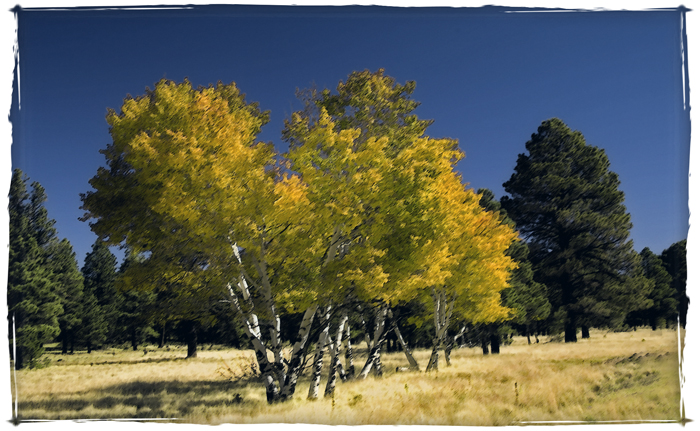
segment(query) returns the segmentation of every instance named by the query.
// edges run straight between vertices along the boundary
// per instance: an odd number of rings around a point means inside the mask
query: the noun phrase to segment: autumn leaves
[[[186,291],[190,285],[208,286],[208,300],[243,293],[243,281],[252,301],[240,311],[274,330],[278,312],[301,312],[312,307],[340,309],[351,301],[385,307],[418,300],[433,309],[439,296],[441,310],[449,309],[454,322],[494,321],[507,317],[509,311],[501,305],[500,292],[507,287],[508,275],[515,265],[505,252],[517,234],[495,214],[479,207],[479,196],[465,187],[454,166],[462,155],[455,140],[429,138],[425,133],[431,121],[420,120],[412,113],[418,104],[410,98],[415,83],[400,85],[382,71],[352,73],[336,90],[308,91],[302,97],[306,107],[286,121],[282,135],[289,145],[288,153],[278,154],[271,145],[254,141],[269,117],[254,104],[247,104],[234,83],[194,89],[188,81],[178,84],[163,80],[141,97],[125,100],[120,113],[111,111],[108,116],[113,141],[103,153],[108,164],[90,182],[94,190],[82,195],[84,209],[94,231],[109,243],[125,245],[144,256],[143,264],[133,268],[137,279],[155,289],[174,288]],[[285,376],[278,369],[275,373],[282,387]]]

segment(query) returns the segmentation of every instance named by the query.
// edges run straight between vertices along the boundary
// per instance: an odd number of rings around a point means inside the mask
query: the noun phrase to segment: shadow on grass
[[[19,401],[20,418],[24,420],[40,419],[92,418],[99,419],[122,418],[181,418],[194,411],[218,407],[229,408],[236,405],[257,404],[259,401],[247,400],[237,392],[246,386],[260,384],[258,376],[233,382],[218,380],[206,380],[193,382],[167,381],[152,382],[136,381],[106,387],[99,390],[60,398],[48,397],[42,400],[30,401]],[[30,414],[21,414],[26,411]]]

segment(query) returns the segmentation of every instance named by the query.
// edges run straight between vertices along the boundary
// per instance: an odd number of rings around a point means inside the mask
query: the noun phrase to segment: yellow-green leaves
[[[500,224],[497,215],[481,210],[476,193],[466,189],[454,167],[463,156],[455,140],[430,138],[424,134],[431,121],[418,120],[412,111],[419,105],[409,97],[415,84],[400,85],[380,71],[353,73],[336,91],[313,93],[307,110],[293,114],[282,133],[291,146],[283,158],[269,145],[254,140],[269,116],[245,100],[234,84],[193,89],[188,81],[178,84],[163,80],[141,97],[126,99],[120,111],[108,113],[113,143],[103,151],[108,163],[91,181],[94,190],[82,196],[87,219],[92,219],[95,232],[113,244],[125,244],[149,258],[137,267],[154,280],[169,280],[201,286],[203,282],[224,284],[244,272],[250,283],[270,286],[270,294],[294,311],[316,302],[339,302],[351,295],[367,300],[379,300],[391,305],[428,295],[431,289],[447,289],[459,302],[455,309],[469,319],[500,318],[505,312],[497,303],[513,262],[503,254],[516,234]],[[241,264],[233,255],[233,247],[241,252]]]
[[[332,93],[328,90],[311,94],[305,111],[294,113],[283,134],[291,145],[286,156],[307,187],[309,202],[314,214],[312,231],[319,239],[317,243],[326,253],[334,253],[332,262],[326,261],[318,273],[329,292],[335,292],[338,286],[347,286],[348,291],[340,289],[340,299],[349,292],[365,300],[379,300],[392,305],[428,295],[431,289],[448,289],[451,297],[460,297],[458,311],[466,319],[499,319],[507,312],[500,304],[500,291],[507,287],[506,278],[512,263],[504,253],[516,236],[511,229],[501,226],[495,214],[485,212],[478,204],[479,198],[472,190],[466,190],[454,168],[463,156],[455,140],[429,138],[423,134],[431,121],[418,120],[412,113],[418,104],[408,98],[415,84],[398,85],[380,72],[355,72]],[[337,241],[344,243],[344,253],[338,253],[332,246]]]

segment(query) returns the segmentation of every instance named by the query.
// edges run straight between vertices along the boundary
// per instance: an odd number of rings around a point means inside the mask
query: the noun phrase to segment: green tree
[[[67,354],[69,349],[73,353],[79,329],[82,323],[83,309],[83,277],[79,269],[74,252],[71,245],[66,238],[52,245],[50,252],[49,265],[54,275],[54,279],[60,296],[63,309],[63,313],[59,316],[60,338],[62,345],[62,353]]]
[[[121,296],[117,331],[119,340],[129,340],[134,351],[138,349],[138,345],[144,342],[149,337],[154,337],[158,335],[152,326],[154,315],[154,309],[157,293],[151,290],[136,289],[125,287],[122,278],[128,267],[134,261],[140,258],[132,253],[127,252],[117,274],[116,284]]]
[[[551,305],[548,299],[548,294],[546,286],[534,280],[534,274],[529,257],[529,249],[527,243],[523,241],[517,241],[512,243],[506,252],[517,264],[516,268],[512,270],[508,281],[510,287],[503,291],[503,305],[513,310],[509,322],[522,327],[530,344],[530,335],[535,328],[535,325],[549,317],[551,310]],[[487,210],[500,213],[502,218],[502,223],[515,227],[515,223],[507,214],[495,197],[492,191],[485,189],[479,189],[478,192],[481,196],[480,204]],[[497,335],[494,330],[486,332],[494,332],[494,342]]]
[[[689,300],[686,291],[687,268],[686,251],[687,240],[683,240],[673,244],[662,252],[661,258],[667,271],[671,275],[672,279],[671,285],[676,294],[675,298],[678,304],[678,316],[679,322],[685,329]]]
[[[116,286],[117,276],[116,268],[117,260],[105,242],[98,239],[93,243],[91,251],[87,253],[81,270],[83,275],[84,283],[84,300],[83,305],[85,316],[84,322],[81,332],[82,343],[87,347],[89,351],[106,343],[114,343],[117,332],[117,328],[121,298]]]
[[[651,287],[641,274],[639,257],[632,247],[632,241],[628,239],[632,223],[623,203],[624,197],[617,174],[609,170],[610,164],[603,150],[586,144],[582,133],[571,131],[560,119],[551,119],[544,122],[526,144],[527,154],[519,154],[514,175],[503,185],[509,196],[504,196],[501,202],[508,214],[516,223],[522,237],[528,242],[535,271],[535,280],[546,285],[551,295],[550,302],[564,319],[565,342],[576,342],[577,327],[583,327],[585,336],[588,326],[620,326],[627,313],[650,306],[647,297]]]
[[[56,275],[48,262],[50,253],[57,243],[56,233],[53,226],[55,222],[49,218],[44,204],[46,197],[43,187],[37,182],[31,183],[31,191],[27,191],[27,179],[19,169],[15,169],[12,176],[9,196],[10,238],[8,276],[8,320],[12,357],[16,369],[35,365],[44,351],[43,345],[56,337],[60,333],[59,318],[63,312],[59,287],[56,283]]]
[[[158,325],[162,332],[164,325],[170,322],[177,325],[171,325],[171,329],[187,327],[186,331],[180,331],[188,345],[187,358],[196,357],[197,345],[197,331],[203,327],[211,327],[216,321],[216,316],[211,310],[222,296],[207,283],[182,281],[177,276],[153,278],[149,267],[152,263],[145,255],[136,253],[127,247],[125,258],[117,274],[116,285],[122,299],[119,310],[120,315],[119,340],[130,342],[134,350],[148,338],[157,336],[154,325]]]
[[[628,322],[633,325],[646,324],[650,325],[654,331],[658,326],[662,322],[667,324],[675,320],[678,314],[678,303],[676,299],[676,293],[671,285],[672,278],[665,268],[663,262],[660,257],[656,255],[648,247],[643,249],[640,254],[643,271],[644,276],[652,283],[652,289],[649,298],[653,303],[649,308],[630,313],[628,317]]]

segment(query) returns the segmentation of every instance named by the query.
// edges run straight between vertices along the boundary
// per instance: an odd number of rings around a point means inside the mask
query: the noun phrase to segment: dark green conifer
[[[678,304],[678,317],[680,325],[685,328],[689,301],[686,291],[687,268],[686,251],[687,240],[683,240],[673,244],[667,249],[662,252],[661,258],[666,269],[672,278],[671,286],[675,292],[675,298]]]
[[[27,179],[19,169],[14,169],[9,196],[10,238],[8,276],[8,318],[11,356],[17,369],[35,365],[44,351],[44,344],[55,338],[60,331],[58,318],[64,312],[55,275],[48,263],[49,252],[57,243],[56,232],[53,226],[55,222],[49,218],[44,204],[46,197],[43,187],[37,182],[31,183],[31,191],[27,191]]]
[[[82,270],[84,281],[84,317],[85,321],[81,333],[82,341],[89,351],[106,343],[114,342],[117,328],[121,298],[116,287],[116,268],[117,260],[103,241],[97,239],[93,245],[91,250],[86,256]]]
[[[661,322],[667,323],[675,323],[677,314],[677,307],[678,303],[675,297],[675,292],[671,286],[672,278],[666,270],[660,257],[656,255],[648,248],[644,248],[640,254],[642,261],[642,266],[644,275],[652,284],[652,289],[649,298],[653,303],[648,309],[640,310],[632,313],[628,316],[628,320],[631,325],[636,326],[642,324],[649,325],[654,331]]]
[[[521,235],[528,243],[535,272],[535,280],[546,285],[550,293],[550,301],[557,316],[564,316],[565,342],[576,342],[577,327],[583,327],[585,335],[588,327],[620,327],[628,313],[649,306],[650,283],[641,274],[640,259],[628,237],[632,225],[630,216],[623,204],[624,197],[617,174],[611,171],[608,158],[603,150],[586,144],[582,133],[571,131],[559,118],[544,121],[525,146],[529,154],[519,154],[514,175],[503,185],[508,195],[500,201],[516,224]]]
[[[69,349],[73,353],[77,332],[82,322],[83,308],[83,278],[78,266],[74,252],[70,243],[66,238],[54,245],[50,253],[49,264],[54,276],[64,313],[59,317],[60,337],[62,345],[62,353],[67,354]]]

